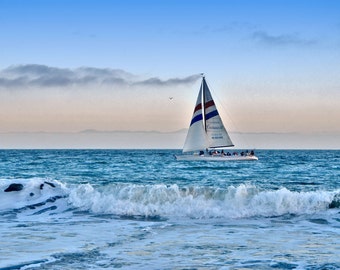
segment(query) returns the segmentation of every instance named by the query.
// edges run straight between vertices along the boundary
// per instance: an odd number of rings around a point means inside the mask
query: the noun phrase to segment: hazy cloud
[[[196,81],[202,76],[198,74],[194,75],[193,75],[183,78],[173,78],[166,80],[162,80],[158,78],[150,78],[143,81],[140,81],[133,84],[142,85],[149,86],[147,85],[160,86],[174,86],[178,85],[194,83]]]
[[[25,65],[19,65],[11,66],[0,71],[0,88],[14,88],[37,87],[56,87],[79,86],[84,86],[92,84],[115,85],[132,86],[136,85],[151,86],[173,86],[194,83],[199,77],[199,75],[193,75],[183,78],[172,78],[165,80],[156,77],[148,78],[141,78],[135,75],[120,69],[86,67],[82,67],[74,69],[58,68],[44,65],[30,64]]]
[[[309,39],[305,39],[301,37],[297,33],[289,34],[276,35],[272,35],[264,31],[256,31],[252,34],[251,38],[256,41],[263,44],[267,45],[276,46],[297,45],[303,46],[316,44],[316,40]]]

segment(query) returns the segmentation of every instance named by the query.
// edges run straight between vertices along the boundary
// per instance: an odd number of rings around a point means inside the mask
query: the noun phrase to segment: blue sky
[[[178,76],[185,72],[196,72],[200,70],[217,77],[221,74],[227,75],[225,68],[229,71],[236,69],[238,74],[251,71],[257,75],[266,67],[287,68],[302,68],[310,72],[311,64],[324,63],[339,55],[340,22],[339,17],[340,3],[336,1],[235,1],[106,1],[51,1],[31,1],[2,0],[0,4],[0,23],[3,47],[1,66],[5,67],[15,64],[34,63],[62,67],[71,67],[87,66],[120,68],[137,73],[151,73],[155,76]]]
[[[205,72],[208,84],[221,105],[220,112],[229,129],[234,132],[314,133],[340,134],[340,76],[340,2],[315,0],[301,1],[253,1],[249,0],[221,1],[179,1],[175,0],[155,1],[124,1],[0,0],[0,31],[1,35],[0,66],[0,110],[1,132],[37,131],[64,132],[87,129],[110,130],[153,130],[166,131],[177,130],[188,126],[199,86],[198,73]],[[105,84],[95,76],[106,71],[116,74],[114,79],[105,77]],[[87,68],[86,77],[80,77],[80,68]],[[117,80],[123,78],[128,85],[117,84]],[[57,77],[67,71],[72,77]],[[174,96],[173,102],[169,104],[168,96]],[[45,83],[35,83],[37,78]]]

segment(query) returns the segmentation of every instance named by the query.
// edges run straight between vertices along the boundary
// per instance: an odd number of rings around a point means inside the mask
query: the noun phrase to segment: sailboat
[[[242,152],[239,154],[235,152],[231,153],[225,152],[225,148],[234,146],[225,128],[205,79],[204,73],[202,75],[202,81],[196,103],[189,128],[183,148],[183,154],[175,156],[177,160],[187,160],[222,161],[239,161],[258,160],[253,151],[247,152]]]

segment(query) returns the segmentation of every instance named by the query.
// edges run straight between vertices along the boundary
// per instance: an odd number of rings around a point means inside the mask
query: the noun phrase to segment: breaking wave
[[[275,216],[279,216],[287,214],[307,214],[324,211],[336,203],[334,201],[339,195],[339,191],[331,192],[324,191],[306,192],[292,192],[285,188],[273,191],[261,191],[256,186],[243,184],[236,187],[232,186],[225,189],[218,188],[198,187],[187,187],[181,188],[176,185],[152,185],[148,186],[142,185],[114,185],[96,189],[92,186],[88,184],[79,186],[71,191],[69,196],[69,200],[74,206],[97,213],[107,213],[119,215],[168,216],[185,216],[193,218],[227,217],[234,218],[239,218],[259,216],[266,217]]]
[[[11,210],[22,211],[34,209],[36,215],[51,211],[58,212],[58,208],[65,210],[61,205],[67,204],[69,209],[74,209],[97,214],[109,214],[121,216],[170,217],[211,218],[225,217],[230,218],[265,217],[279,216],[287,214],[310,214],[325,211],[330,208],[340,208],[340,190],[328,191],[295,192],[284,188],[276,190],[261,190],[254,185],[248,184],[242,184],[238,186],[230,186],[225,188],[192,186],[188,187],[180,187],[176,185],[167,185],[163,184],[155,185],[111,184],[103,186],[95,186],[88,184],[72,185],[68,186],[59,181],[34,178],[29,180],[0,180],[0,189],[2,193],[0,197],[0,211]],[[7,192],[3,192],[11,183],[22,184],[22,190]]]

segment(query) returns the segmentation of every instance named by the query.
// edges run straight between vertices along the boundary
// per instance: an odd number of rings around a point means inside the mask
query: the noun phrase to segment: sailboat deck
[[[259,160],[257,159],[259,158],[254,155],[241,156],[235,155],[231,156],[215,155],[203,155],[196,154],[192,155],[181,155],[175,156],[177,160],[181,160],[186,161],[184,160],[191,161],[250,161]]]

